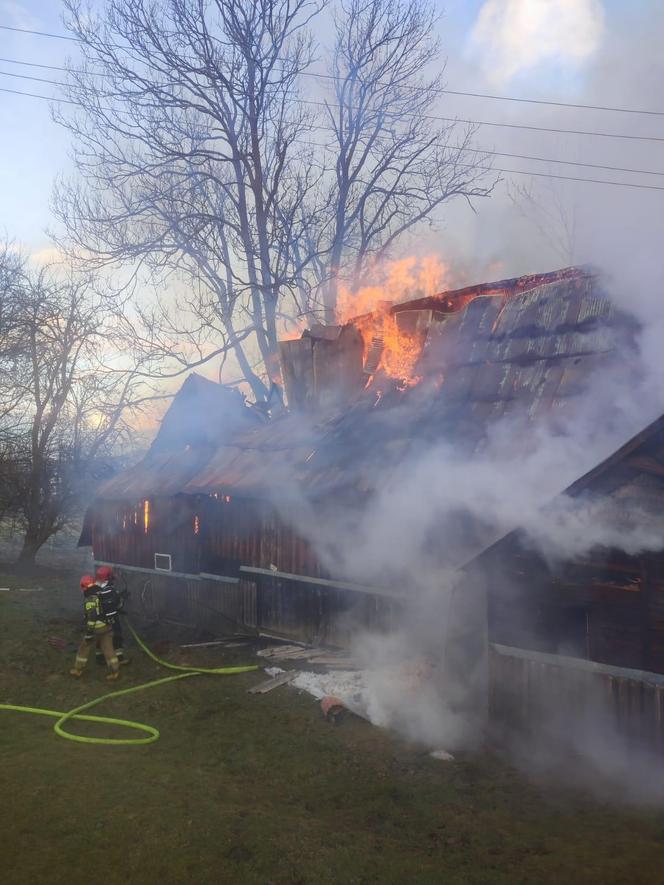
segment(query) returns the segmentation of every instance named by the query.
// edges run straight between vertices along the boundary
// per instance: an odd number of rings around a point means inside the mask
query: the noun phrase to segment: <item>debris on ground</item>
[[[336,671],[332,673],[316,673],[308,671],[300,671],[292,682],[293,686],[307,692],[320,701],[327,697],[333,697],[339,699],[344,706],[354,714],[371,721],[368,712],[368,697],[365,676],[361,671]]]
[[[258,651],[257,655],[264,658],[285,661],[295,661],[304,660],[315,666],[323,666],[333,669],[346,669],[351,670],[356,668],[352,659],[347,652],[337,652],[317,647],[305,647],[294,645],[274,645]]]
[[[332,696],[326,696],[321,700],[320,705],[323,716],[326,721],[339,725],[343,720],[348,711],[344,704],[339,698]]]
[[[302,646],[290,645],[281,645],[279,646],[270,646],[257,652],[257,656],[271,659],[286,660],[295,660],[302,659],[306,660],[317,652],[322,653],[322,649],[303,648]]]
[[[62,651],[66,648],[67,644],[67,640],[61,637],[49,636],[47,639],[48,644],[57,649]]]
[[[298,671],[293,670],[280,674],[249,689],[248,688],[248,693],[255,694],[264,694],[276,688],[286,684],[294,680],[298,674]]]
[[[222,646],[225,648],[238,648],[246,645],[250,640],[249,638],[232,636],[228,638],[205,642],[183,644],[179,646],[180,649],[203,648]]]
[[[442,761],[454,761],[454,756],[448,752],[442,749],[437,750],[433,751],[429,754],[432,758]]]

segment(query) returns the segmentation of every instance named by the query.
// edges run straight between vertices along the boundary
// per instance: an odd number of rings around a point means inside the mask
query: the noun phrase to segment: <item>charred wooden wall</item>
[[[94,556],[99,561],[127,567],[123,572],[143,614],[163,620],[171,620],[218,632],[258,629],[291,639],[345,645],[354,628],[383,628],[395,621],[397,605],[393,599],[315,583],[316,579],[329,578],[311,546],[264,501],[218,495],[150,499],[148,525],[144,520],[144,502],[104,502],[94,513],[91,530]],[[154,553],[170,554],[173,574],[154,570]],[[268,576],[259,577],[242,571],[242,567],[264,570]],[[311,577],[315,582],[309,584],[301,578]],[[299,576],[299,580],[277,576]]]
[[[393,597],[341,588],[323,587],[278,577],[243,574],[239,579],[222,581],[205,575],[199,576],[140,571],[119,567],[115,570],[130,592],[130,610],[149,620],[181,624],[216,635],[259,632],[307,643],[347,647],[358,630],[387,631],[395,628],[400,620],[403,602]]]
[[[93,514],[91,529],[93,552],[97,560],[153,569],[155,553],[171,554],[173,571],[192,574],[207,573],[224,576],[238,577],[241,564],[316,577],[325,577],[324,570],[310,544],[302,538],[265,503],[257,500],[218,495],[214,496],[182,496],[149,499],[149,518],[147,528],[144,519],[145,501],[129,502],[102,501]]]
[[[185,573],[199,573],[200,545],[194,530],[195,502],[183,495],[166,498],[149,498],[147,518],[145,512],[146,500],[132,501],[103,501],[97,506],[93,515],[91,529],[93,553],[97,560],[153,569],[155,553],[169,554],[172,559],[172,570]]]
[[[239,575],[239,568],[243,565],[315,577],[324,576],[324,570],[310,544],[298,535],[293,527],[284,522],[266,502],[251,499],[222,496],[207,496],[198,504],[201,515],[201,571],[216,574],[235,576]]]
[[[560,653],[616,666],[664,673],[664,557],[651,555],[634,556],[613,552],[571,561],[549,568],[543,560],[533,552],[522,549],[517,542],[502,548],[499,553],[484,562],[484,570],[490,569],[492,576],[489,582],[489,636],[493,642],[549,653]]]

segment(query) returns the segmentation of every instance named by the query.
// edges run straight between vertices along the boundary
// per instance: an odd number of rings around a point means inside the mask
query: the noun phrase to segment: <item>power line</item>
[[[451,150],[467,151],[473,153],[532,161],[597,169],[605,171],[612,171],[635,174],[662,176],[664,172],[608,165],[557,159],[530,155],[523,155],[515,153],[495,151],[487,149],[469,148],[451,148]],[[48,79],[0,71],[0,76],[8,76],[35,81],[66,87],[65,83]],[[322,129],[325,127],[313,127]],[[78,102],[68,102],[74,104]]]
[[[664,137],[635,135],[616,133],[609,133],[592,130],[578,130],[536,126],[532,125],[504,123],[499,122],[456,118],[445,117],[433,115],[422,115],[421,118],[434,121],[454,123],[462,123],[474,125],[517,129],[562,134],[570,134],[599,137],[654,142],[664,142]],[[1,71],[0,75],[46,83],[52,85],[69,88],[80,88],[73,84],[67,84],[60,81],[9,72]],[[318,100],[298,98],[293,98],[294,103],[312,105],[329,109],[329,103]],[[420,117],[420,115],[404,113],[403,117]]]
[[[504,157],[556,164],[557,165],[568,165],[601,170],[647,175],[663,176],[664,172],[608,165],[549,158],[530,155],[523,155],[514,153],[484,150],[479,148],[471,148],[467,147],[457,149],[473,153],[486,154],[492,156]]]
[[[651,185],[614,181],[576,176],[565,176],[552,173],[535,172],[526,170],[506,169],[499,167],[468,164],[457,164],[464,168],[475,168],[487,171],[508,174],[515,174],[561,180],[598,184],[644,190],[664,191],[664,186]],[[0,87],[0,92],[52,101],[60,101],[79,106],[79,102],[39,94]],[[323,149],[329,149],[328,145],[311,142],[302,142],[298,143]],[[477,153],[487,153],[478,150]],[[520,155],[505,155],[517,157]],[[654,175],[663,173],[650,173]]]
[[[551,179],[609,185],[614,186],[641,189],[664,191],[664,186],[637,184],[582,177],[566,176],[551,173],[533,172],[523,170],[507,169],[489,166],[484,167],[480,166],[472,167],[469,168],[476,168],[505,173],[506,174],[517,174],[535,177],[542,177]]]
[[[0,92],[23,96],[31,97],[70,104],[78,106],[81,106],[79,102],[74,101],[56,97],[58,96],[47,96],[40,94],[0,87]]]
[[[478,92],[455,90],[444,88],[428,90],[424,87],[407,86],[403,87],[415,93],[420,93],[428,91],[441,95],[453,95],[491,100],[588,110],[647,115],[652,116],[664,116],[664,111],[603,105],[595,105],[583,103],[564,102],[556,100],[534,99],[512,96]],[[82,42],[79,38],[46,32],[0,25],[0,29],[75,42]],[[335,81],[341,81],[340,77],[331,74],[303,71],[300,75]],[[31,63],[5,59],[1,60],[13,63],[30,65]],[[57,70],[68,70],[57,66],[39,65],[34,66],[47,67]]]
[[[40,63],[31,62],[8,58],[0,57],[0,62],[5,63],[15,64],[23,66],[40,68],[44,69],[55,70],[63,72],[69,72],[69,69],[63,66],[51,65]]]
[[[0,29],[9,31],[29,34],[39,36],[76,42],[80,42],[79,38],[72,37],[67,35],[57,34],[23,28],[14,27],[5,25],[0,25]]]
[[[561,134],[569,134],[607,138],[612,138],[641,141],[664,142],[664,137],[652,136],[645,136],[616,133],[610,133],[593,130],[581,130],[546,127],[524,124],[519,124],[438,116],[434,115],[422,115],[406,112],[401,116],[441,122],[462,123],[474,125],[534,131]],[[323,107],[329,107],[329,103],[323,101],[310,99],[297,99],[300,103]],[[333,106],[339,107],[339,105],[333,104]]]

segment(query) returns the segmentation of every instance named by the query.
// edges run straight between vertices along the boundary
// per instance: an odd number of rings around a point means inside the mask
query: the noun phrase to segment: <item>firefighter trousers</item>
[[[96,631],[93,635],[86,634],[81,643],[77,652],[75,668],[81,671],[86,665],[92,648],[97,641],[107,663],[107,665],[112,672],[119,671],[119,663],[118,658],[113,646],[113,628],[109,625],[102,630]]]

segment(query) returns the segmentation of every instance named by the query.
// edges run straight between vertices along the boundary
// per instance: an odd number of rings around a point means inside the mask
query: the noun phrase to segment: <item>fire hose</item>
[[[67,712],[38,708],[0,703],[0,710],[28,713],[52,717],[58,719],[52,728],[59,737],[79,743],[130,746],[152,744],[160,738],[160,731],[153,726],[128,720],[86,714],[83,712],[109,699],[122,696],[179,680],[205,674],[216,675],[231,675],[258,670],[258,665],[250,665],[220,668],[201,668],[176,665],[163,660],[151,651],[131,625],[127,622],[130,631],[140,648],[154,661],[165,668],[180,671],[177,675],[169,676],[138,685],[104,694]],[[147,737],[123,738],[111,738],[83,736],[65,730],[64,725],[71,720],[82,720],[124,727],[145,733]]]

